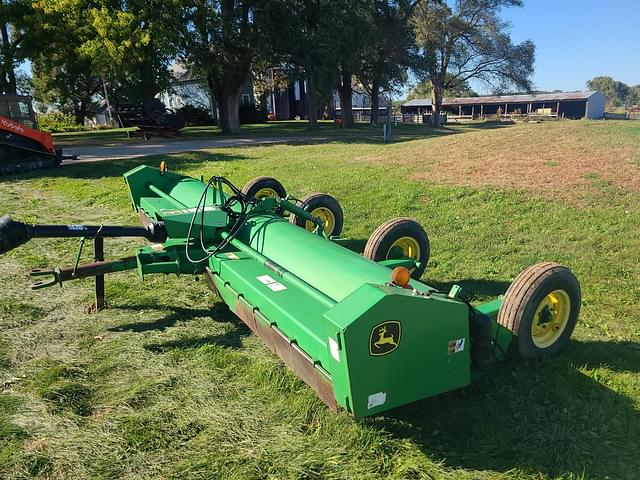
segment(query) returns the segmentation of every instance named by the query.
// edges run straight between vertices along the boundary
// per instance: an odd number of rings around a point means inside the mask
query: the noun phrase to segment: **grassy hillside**
[[[107,277],[108,309],[94,316],[85,312],[92,295],[92,281],[80,281],[37,292],[26,291],[28,268],[74,263],[78,242],[71,240],[34,241],[0,258],[0,478],[53,478],[416,479],[468,479],[637,478],[640,467],[640,322],[637,303],[640,296],[640,124],[631,122],[564,122],[496,127],[475,125],[434,132],[427,138],[383,145],[374,138],[318,144],[225,149],[163,157],[174,170],[194,175],[223,174],[239,185],[258,175],[274,175],[297,197],[313,191],[329,191],[339,199],[345,212],[345,236],[360,249],[375,227],[390,217],[411,215],[427,227],[433,254],[423,280],[442,287],[457,282],[476,300],[497,297],[521,269],[543,260],[555,260],[573,268],[583,288],[582,318],[566,351],[548,362],[511,362],[476,377],[470,387],[363,420],[332,412],[209,293],[201,279],[151,276],[142,285],[132,273]],[[33,222],[136,223],[120,174],[140,163],[158,164],[160,157],[144,159],[64,167],[50,176],[19,176],[0,180],[0,212]],[[108,257],[122,256],[135,251],[136,241],[113,240],[106,243]],[[90,261],[90,247],[82,259]]]

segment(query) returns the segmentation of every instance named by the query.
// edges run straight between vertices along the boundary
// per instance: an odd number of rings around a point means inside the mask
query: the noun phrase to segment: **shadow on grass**
[[[168,162],[170,169],[177,172],[199,166],[206,162],[228,162],[250,160],[249,156],[241,155],[199,152],[189,152],[189,155],[176,154],[162,155],[154,155],[136,158],[95,162],[79,163],[74,165],[64,166],[55,171],[49,171],[52,177],[91,179],[121,177],[126,172],[140,165],[159,165],[160,161],[169,158]]]
[[[511,120],[505,121],[492,120],[492,121],[481,122],[467,123],[457,124],[463,126],[467,128],[474,129],[489,129],[504,128],[516,125],[516,122]]]
[[[205,309],[193,309],[181,307],[165,307],[173,312],[162,318],[144,323],[144,321],[131,323],[109,328],[108,331],[115,332],[134,332],[161,331],[174,326],[178,322],[186,322],[198,318],[206,317],[218,322],[230,322],[237,323],[237,317],[227,308],[225,304],[216,304],[213,308]],[[118,309],[132,311],[149,311],[155,309],[156,305],[133,305],[131,306],[117,307]]]
[[[245,155],[213,153],[201,151],[194,152],[183,152],[189,155],[179,154],[155,155],[126,159],[109,160],[96,162],[84,162],[67,165],[54,169],[33,171],[15,175],[0,176],[0,184],[13,181],[46,177],[52,179],[61,178],[84,179],[90,180],[95,179],[122,177],[125,172],[141,165],[148,165],[157,166],[163,160],[168,160],[171,170],[178,171],[200,166],[207,162],[227,162],[249,160],[253,158]]]
[[[224,334],[185,338],[144,345],[147,350],[157,353],[161,353],[176,349],[187,349],[196,348],[207,345],[216,345],[234,348],[242,348],[242,338],[251,334],[251,330],[234,315],[224,303],[219,303],[209,309],[191,309],[179,307],[169,307],[172,313],[162,318],[149,322],[138,322],[116,326],[107,330],[114,332],[143,332],[157,330],[161,331],[174,326],[178,322],[187,322],[194,319],[206,317],[217,322],[232,324],[232,329]],[[120,307],[125,310],[152,310],[154,305],[138,305],[140,306]]]
[[[640,469],[639,448],[640,412],[629,397],[616,392],[605,385],[615,385],[624,390],[624,381],[616,373],[636,373],[640,371],[640,345],[633,343],[597,342],[582,342],[572,341],[563,353],[544,363],[518,361],[497,365],[493,371],[480,375],[465,389],[427,399],[391,412],[389,416],[365,421],[396,436],[409,439],[417,444],[429,457],[442,462],[448,467],[506,472],[518,468],[535,475],[568,476],[591,478],[633,478]],[[599,369],[597,374],[586,375],[581,370]]]
[[[163,353],[171,350],[180,349],[190,349],[197,348],[208,345],[215,345],[233,348],[237,349],[242,347],[242,339],[251,334],[250,330],[242,324],[237,324],[233,330],[219,335],[210,335],[202,337],[195,337],[170,341],[145,345],[145,349],[157,353]]]

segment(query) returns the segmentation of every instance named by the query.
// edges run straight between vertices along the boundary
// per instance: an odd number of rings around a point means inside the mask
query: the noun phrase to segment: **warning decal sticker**
[[[452,340],[448,342],[448,353],[451,354],[458,353],[464,351],[465,343],[465,338],[459,338],[461,339]]]
[[[262,283],[270,289],[275,292],[287,290],[286,286],[278,282],[269,275],[262,275],[255,278]]]

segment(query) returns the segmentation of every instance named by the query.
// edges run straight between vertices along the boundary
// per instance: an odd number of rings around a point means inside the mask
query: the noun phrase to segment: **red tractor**
[[[59,166],[63,158],[61,149],[55,148],[51,134],[37,130],[37,124],[35,114],[32,106],[31,97],[14,95],[0,95],[0,176],[24,172],[38,169],[53,168]]]

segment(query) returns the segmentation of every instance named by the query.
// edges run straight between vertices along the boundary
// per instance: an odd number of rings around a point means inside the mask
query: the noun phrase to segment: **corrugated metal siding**
[[[432,102],[431,99],[413,99],[402,104],[403,107],[428,107],[432,106]]]
[[[596,95],[603,95],[599,92],[591,91],[585,92],[573,92],[553,93],[522,95],[488,96],[453,98],[443,98],[443,106],[462,105],[478,105],[482,104],[487,105],[491,104],[520,103],[531,103],[572,101],[587,100]],[[415,99],[404,103],[403,106],[410,107],[419,107],[432,106],[431,99]]]
[[[600,92],[595,92],[589,99],[587,103],[587,111],[586,116],[590,119],[600,119],[604,118],[605,108],[605,96]]]
[[[600,92],[589,91],[587,92],[577,92],[555,93],[541,94],[519,95],[491,96],[456,98],[445,98],[442,105],[467,105],[517,103],[530,103],[567,101],[582,100],[587,100],[595,94]]]

